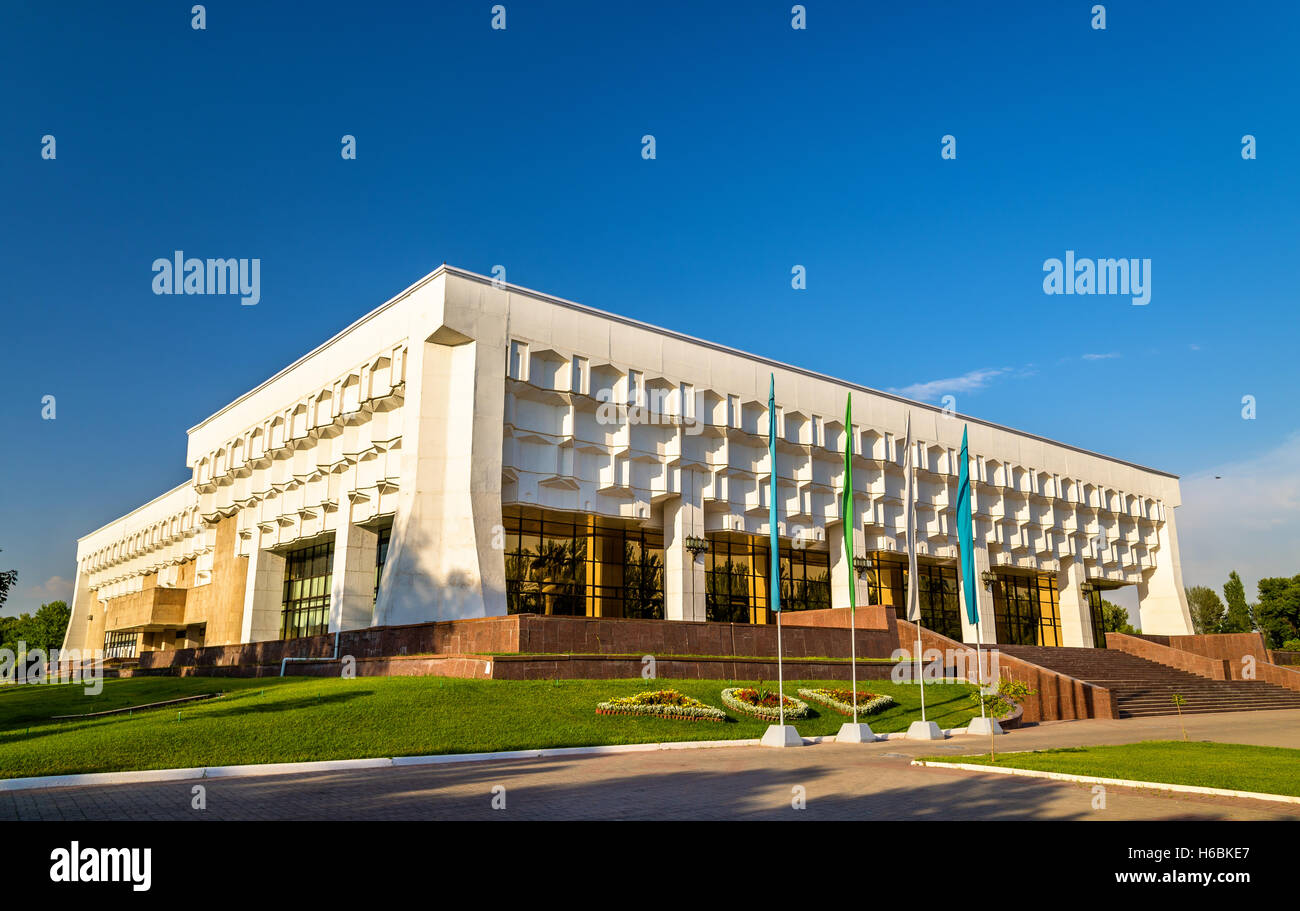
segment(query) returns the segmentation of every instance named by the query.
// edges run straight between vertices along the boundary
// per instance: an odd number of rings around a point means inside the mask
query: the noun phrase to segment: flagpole
[[[777,636],[779,727],[774,728],[770,726],[762,741],[765,745],[786,746],[799,746],[802,742],[793,728],[786,729],[784,715],[783,657],[780,591],[779,510],[778,470],[776,454],[777,448],[777,416],[774,389],[774,374],[770,374],[768,414],[770,478],[769,485],[769,603],[776,616]]]
[[[779,537],[778,474],[776,455],[776,441],[778,432],[773,373],[770,377],[769,406],[769,453],[770,469],[769,506],[769,544],[771,603],[776,613],[778,654],[778,687],[780,723],[784,727],[783,656],[781,637],[781,626]]]
[[[781,635],[781,611],[776,612],[777,623],[778,669],[780,725],[784,726],[784,707],[783,684],[782,654]]]
[[[856,681],[856,632],[855,619],[856,609],[851,599],[850,607],[851,621],[851,685],[852,689],[853,723],[858,724],[858,711]],[[850,562],[849,570],[850,574],[850,585],[851,589],[856,587],[856,575]]]
[[[857,578],[853,561],[854,557],[853,532],[856,525],[852,471],[852,459],[854,452],[853,427],[851,409],[851,392],[846,397],[844,485],[841,502],[842,533],[846,564],[850,579],[849,596],[851,639],[851,663],[852,715],[854,725],[858,725],[858,705],[856,681],[856,586]]]
[[[925,679],[924,650],[922,638],[922,620],[919,604],[919,576],[916,541],[914,443],[912,438],[910,412],[907,417],[905,438],[904,479],[904,493],[906,517],[906,533],[908,557],[907,614],[909,622],[914,622],[916,630],[916,657],[912,667],[917,675],[920,687],[921,719],[910,724],[907,735],[908,739],[937,740],[945,736],[936,723],[928,721],[925,699]]]
[[[927,721],[924,688],[924,669],[922,639],[921,638],[919,616],[917,622],[917,663],[915,666],[919,675],[920,683],[921,715],[922,722]]]
[[[907,475],[905,479],[907,527],[908,561],[909,576],[907,593],[909,618],[914,622],[916,629],[916,662],[914,666],[920,685],[921,720],[924,724],[927,720],[924,686],[924,667],[921,618],[919,609],[918,574],[916,551],[915,509],[914,504],[915,495],[913,453],[913,443],[910,431],[910,413],[907,424],[905,466]]]
[[[857,525],[853,480],[854,435],[851,405],[851,393],[846,397],[843,481],[840,497],[840,512],[844,565],[849,576],[850,643],[852,721],[842,724],[836,736],[836,743],[859,743],[874,742],[875,736],[867,724],[859,722],[856,647],[856,609],[858,576],[855,561],[854,530]]]
[[[986,679],[982,645],[982,635],[975,568],[973,522],[973,486],[969,468],[968,429],[964,426],[959,460],[957,504],[956,511],[960,552],[961,588],[966,610],[966,621],[974,625],[976,632],[977,683],[981,712],[979,719],[972,719],[968,726],[968,733],[989,733],[991,737],[1001,732],[996,720],[988,717],[985,701],[986,680],[991,680],[991,675]],[[982,575],[980,581],[987,587],[992,588]]]
[[[909,571],[908,602],[909,614],[915,601],[916,611],[914,622],[916,629],[916,663],[914,667],[918,675],[920,684],[921,716],[921,722],[927,721],[924,685],[924,667],[921,619],[919,609],[919,598],[914,588],[917,584],[914,568],[916,564],[914,555],[915,549],[915,531],[911,524],[915,521],[913,513],[909,523]]]

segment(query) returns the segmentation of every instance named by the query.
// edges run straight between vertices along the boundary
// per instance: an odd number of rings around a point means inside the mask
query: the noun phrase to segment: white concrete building
[[[143,649],[245,642],[369,626],[506,614],[510,611],[767,622],[768,374],[775,373],[784,604],[788,609],[846,606],[850,578],[837,502],[846,433],[855,445],[856,548],[876,562],[859,589],[870,603],[901,604],[905,562],[903,432],[910,412],[915,449],[923,623],[972,642],[957,595],[956,462],[963,426],[970,427],[977,571],[992,570],[997,582],[979,589],[983,639],[1043,644],[1093,645],[1100,594],[1108,586],[1137,585],[1143,631],[1165,635],[1192,632],[1179,566],[1175,517],[1180,485],[1172,475],[935,408],[444,266],[187,432],[192,480],[79,540],[76,601],[65,647]],[[855,425],[843,427],[845,396],[852,392]]]

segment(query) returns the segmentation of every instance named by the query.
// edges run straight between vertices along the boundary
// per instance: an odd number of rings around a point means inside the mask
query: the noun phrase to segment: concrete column
[[[1165,521],[1157,527],[1158,547],[1155,556],[1156,568],[1142,573],[1142,579],[1138,584],[1140,627],[1143,633],[1155,635],[1189,635],[1194,632],[1183,586],[1175,520],[1175,507],[1165,505]]]
[[[270,551],[254,547],[250,553],[246,581],[240,643],[273,640],[279,638],[283,605],[283,587],[285,568],[285,557]]]
[[[375,611],[375,626],[506,615],[501,492],[504,409],[507,291],[465,282],[449,287],[442,277],[419,289],[417,303],[412,306],[402,436],[400,489],[384,577]],[[457,327],[443,323],[454,312]]]
[[[1089,606],[1081,591],[1081,586],[1085,579],[1085,567],[1082,557],[1062,558],[1056,578],[1058,593],[1062,640],[1063,645],[1069,647],[1092,647],[1094,643],[1091,616]]]
[[[689,535],[704,537],[704,514],[697,495],[688,494],[672,498],[664,503],[665,584],[665,619],[705,621],[706,617],[706,578],[704,556],[695,556],[685,549],[685,538]],[[687,491],[698,489],[684,480],[682,487]]]
[[[102,636],[97,643],[91,640],[91,632],[94,625],[94,614],[99,602],[89,587],[87,573],[78,571],[69,623],[65,633],[65,637],[60,650],[64,652],[71,650],[94,650],[103,646]]]
[[[996,629],[992,593],[982,582],[982,574],[990,568],[990,562],[987,544],[977,536],[973,543],[975,582],[979,622],[978,641],[984,645],[996,643]],[[964,586],[960,586],[959,601],[964,643],[973,644],[977,642],[977,634],[976,625],[969,622]]]
[[[329,628],[331,632],[369,627],[372,620],[378,533],[344,520],[335,535],[333,560]]]

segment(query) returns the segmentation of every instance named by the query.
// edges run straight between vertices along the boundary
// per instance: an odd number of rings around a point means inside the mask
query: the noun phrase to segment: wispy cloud
[[[905,387],[890,389],[894,394],[922,401],[928,401],[946,394],[951,394],[972,392],[988,386],[994,379],[1012,373],[1012,368],[1003,367],[999,368],[980,368],[956,377],[917,383]]]
[[[1101,360],[1113,359],[1121,357],[1120,353],[1113,352],[1108,353],[1085,353],[1082,357],[1083,359],[1092,361]]]
[[[1296,432],[1269,451],[1184,478],[1181,482],[1182,505],[1176,512],[1182,569],[1185,585],[1208,585],[1220,591],[1229,571],[1237,569],[1246,585],[1248,597],[1255,598],[1257,580],[1263,577],[1292,576],[1300,573],[1300,432]]]
[[[70,603],[74,593],[74,583],[70,580],[59,575],[55,575],[38,585],[29,586],[20,591],[15,591],[15,601],[21,600],[36,606],[56,600],[63,600]]]

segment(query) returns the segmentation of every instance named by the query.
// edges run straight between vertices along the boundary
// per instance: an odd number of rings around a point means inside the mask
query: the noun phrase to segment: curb
[[[0,793],[43,789],[247,777],[261,777],[298,773],[314,773],[363,769],[585,756],[676,750],[759,746],[760,739],[685,741],[537,749],[479,753],[452,754],[256,764],[76,774],[0,779]],[[834,734],[802,738],[805,745],[836,742]],[[876,742],[906,738],[906,732],[876,734]],[[944,729],[945,736],[964,734],[966,729]]]
[[[297,773],[314,773],[365,769],[578,756],[589,756],[670,750],[758,746],[759,739],[711,740],[540,749],[479,753],[453,754],[237,765],[61,775],[0,779],[0,793],[44,789],[245,777],[261,777]],[[812,738],[813,743],[835,738]]]
[[[948,768],[969,771],[985,772],[1087,784],[1099,784],[1116,787],[1157,790],[1179,793],[1251,799],[1300,805],[1300,797],[1199,786],[1098,777],[1046,771],[987,766],[978,764],[935,761],[913,760],[910,765],[934,768]]]

